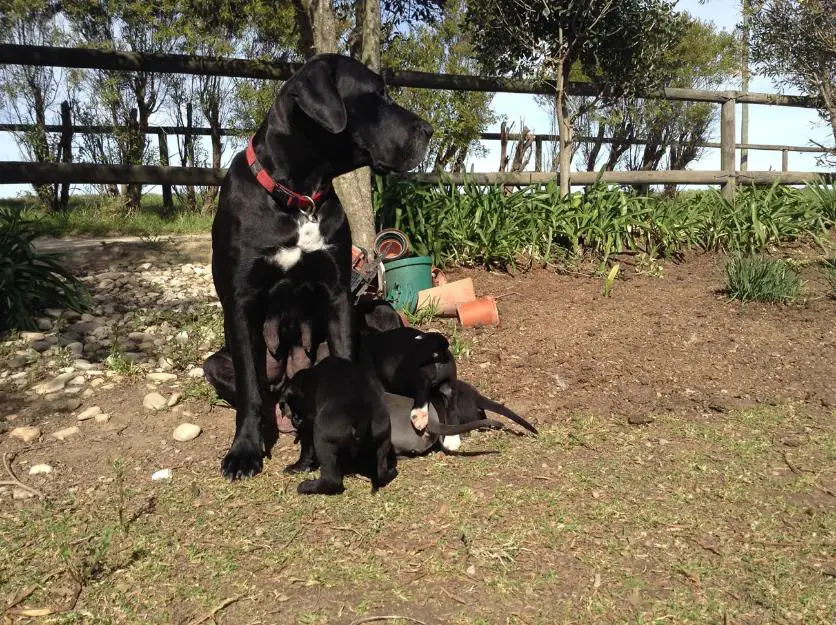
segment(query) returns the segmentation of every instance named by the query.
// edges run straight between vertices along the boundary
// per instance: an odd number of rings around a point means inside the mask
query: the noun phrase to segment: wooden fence
[[[590,185],[600,180],[606,183],[635,185],[650,184],[720,184],[726,197],[732,198],[737,182],[760,184],[800,184],[819,177],[820,173],[787,171],[788,151],[823,153],[821,149],[810,147],[735,143],[735,104],[741,103],[808,108],[817,108],[818,102],[810,97],[734,91],[708,91],[665,87],[659,91],[647,94],[645,98],[717,103],[721,105],[720,142],[702,146],[721,149],[721,169],[712,171],[639,171],[567,172],[570,185]],[[0,64],[8,64],[165,73],[213,75],[230,77],[287,80],[300,65],[295,63],[241,59],[134,53],[87,49],[0,44]],[[0,183],[86,183],[90,184],[133,183],[168,185],[219,185],[225,173],[223,169],[185,167],[15,162],[0,162]],[[549,95],[554,94],[554,83],[507,78],[443,74],[385,69],[381,72],[390,86],[462,91],[504,92]],[[417,182],[434,183],[444,179],[459,184],[466,178],[480,184],[539,184],[560,179],[560,173],[530,172],[501,173],[492,172],[466,174],[409,174],[404,176]],[[778,150],[782,152],[782,171],[735,171],[736,149]],[[161,158],[168,162],[166,135],[210,135],[211,129],[177,126],[156,126],[146,131],[159,137]],[[67,133],[113,133],[119,129],[111,126],[73,126],[64,118],[60,126],[46,126],[46,131],[62,133],[62,143],[67,143]],[[593,96],[598,93],[591,84],[569,83],[568,95]],[[542,142],[557,140],[553,135],[541,135],[535,139],[539,153],[536,162],[542,164]],[[0,131],[27,130],[25,125],[0,124]],[[240,135],[239,130],[221,128],[220,135]],[[487,133],[482,137],[489,140],[502,138],[496,133]],[[579,141],[594,140],[590,137],[578,137]]]

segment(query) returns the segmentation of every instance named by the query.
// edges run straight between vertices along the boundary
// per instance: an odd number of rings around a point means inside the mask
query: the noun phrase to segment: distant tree
[[[402,88],[392,90],[394,98],[403,106],[421,115],[433,125],[435,131],[423,165],[424,169],[461,171],[468,154],[482,150],[478,136],[496,119],[489,106],[494,94],[475,92],[455,92],[436,90]],[[440,21],[416,26],[403,35],[393,38],[383,51],[384,64],[388,67],[457,74],[479,74],[480,66],[473,58],[473,49],[468,35],[463,32],[466,18],[466,0],[449,0]]]
[[[0,118],[8,122],[34,125],[34,130],[14,133],[15,141],[28,160],[38,162],[53,162],[59,160],[60,143],[57,135],[45,132],[45,124],[57,122],[57,103],[63,91],[67,97],[63,71],[58,68],[15,65],[2,65],[0,69],[0,93],[3,105],[0,109]],[[59,45],[63,42],[64,34],[59,21],[60,3],[46,0],[1,0],[0,5],[0,42],[27,45]],[[42,207],[52,210],[59,209],[61,195],[58,184],[35,184],[35,190]]]
[[[103,70],[90,70],[77,73],[80,88],[87,98],[79,116],[86,122],[110,123],[128,129],[113,136],[113,143],[107,145],[99,139],[88,141],[86,148],[92,158],[117,159],[121,164],[142,165],[149,159],[148,141],[145,134],[151,117],[162,105],[174,79],[173,75],[148,72],[115,72]],[[182,42],[182,35],[174,26],[180,23],[176,0],[65,0],[62,4],[66,16],[70,23],[76,45],[149,53],[165,53],[175,51]],[[125,206],[128,212],[139,209],[143,185],[129,184],[124,188]]]
[[[750,0],[749,30],[751,59],[759,73],[770,77],[778,88],[792,87],[804,93],[821,99],[820,115],[831,127],[834,140],[830,161],[836,160],[836,0]]]
[[[672,0],[538,0],[527,2],[520,0],[468,0],[468,27],[479,58],[492,70],[552,79],[555,84],[555,97],[560,139],[560,170],[568,172],[572,145],[572,119],[566,97],[566,87],[573,67],[577,65],[606,99],[624,94],[637,93],[659,86],[661,77],[655,71],[664,53],[678,37],[683,21],[674,13]],[[568,181],[561,175],[561,193],[568,193]]]

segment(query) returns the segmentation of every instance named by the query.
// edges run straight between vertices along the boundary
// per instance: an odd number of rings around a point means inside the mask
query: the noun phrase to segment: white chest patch
[[[303,254],[329,249],[320,231],[319,222],[311,222],[303,218],[299,226],[298,240],[295,246],[281,248],[270,257],[269,261],[279,266],[282,270],[287,271],[299,262]]]

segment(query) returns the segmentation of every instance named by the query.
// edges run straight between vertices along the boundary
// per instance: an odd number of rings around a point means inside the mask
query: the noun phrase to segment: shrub
[[[40,222],[23,219],[18,210],[5,208],[0,210],[0,330],[13,329],[29,329],[34,327],[37,312],[48,306],[72,309],[78,311],[85,310],[88,301],[86,289],[60,262],[60,254],[36,252],[32,240],[44,234],[45,230]]]
[[[801,294],[802,282],[797,273],[787,261],[779,259],[771,259],[760,256],[733,256],[728,259],[726,266],[726,291],[731,298],[746,302],[750,301],[773,302],[792,302]]]

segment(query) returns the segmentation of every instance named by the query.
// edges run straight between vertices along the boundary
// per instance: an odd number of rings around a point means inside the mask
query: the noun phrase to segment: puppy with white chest
[[[329,356],[315,366],[298,372],[285,387],[280,401],[283,411],[289,412],[301,447],[299,460],[284,470],[290,473],[310,471],[320,468],[320,478],[301,482],[298,487],[299,494],[338,494],[344,491],[343,478],[346,474],[355,473],[365,475],[371,479],[373,490],[381,488],[397,477],[396,458],[390,439],[390,419],[381,388],[362,368],[348,360]]]

